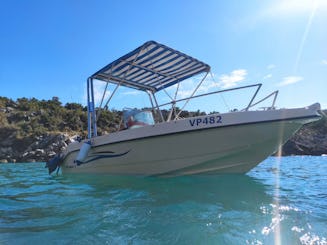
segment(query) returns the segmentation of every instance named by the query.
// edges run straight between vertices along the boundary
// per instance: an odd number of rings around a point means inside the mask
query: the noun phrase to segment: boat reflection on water
[[[124,193],[129,193],[131,196],[141,194],[145,200],[151,200],[152,204],[161,205],[166,205],[187,202],[205,203],[221,205],[225,209],[232,209],[243,208],[255,209],[264,203],[268,205],[272,202],[272,197],[268,195],[265,185],[255,178],[240,174],[232,174],[201,176],[186,176],[171,178],[145,177],[136,177],[100,175],[81,174],[77,175],[64,175],[63,180],[75,184],[87,185],[93,189],[95,195],[104,196],[115,196]]]

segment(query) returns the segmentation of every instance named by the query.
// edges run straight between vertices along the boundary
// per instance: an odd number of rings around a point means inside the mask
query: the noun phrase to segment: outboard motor
[[[62,162],[62,156],[59,154],[58,154],[48,162],[46,164],[45,168],[48,168],[49,172],[49,174],[50,174],[56,170],[56,168],[58,173],[60,166]]]

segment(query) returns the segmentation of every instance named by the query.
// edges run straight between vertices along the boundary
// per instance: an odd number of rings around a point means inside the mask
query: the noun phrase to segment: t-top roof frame
[[[109,64],[91,76],[90,78],[112,83],[120,84],[120,85],[143,91],[150,91],[154,93],[171,86],[184,80],[204,72],[210,72],[210,66],[190,56],[154,41],[149,41],[132,51]]]

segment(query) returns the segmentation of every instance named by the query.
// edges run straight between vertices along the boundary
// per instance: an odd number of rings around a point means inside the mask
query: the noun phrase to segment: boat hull
[[[137,137],[137,129],[127,131],[121,134],[103,136],[95,141],[87,157],[83,163],[76,163],[76,159],[80,145],[71,148],[66,154],[62,168],[63,173],[84,173],[126,175],[161,176],[174,176],[200,174],[235,173],[246,173],[270,155],[277,151],[280,146],[284,143],[304,124],[318,119],[316,114],[302,114],[302,118],[293,116],[297,113],[286,116],[284,111],[273,115],[274,120],[260,121],[250,121],[240,124],[233,124],[228,121],[228,117],[219,125],[204,125],[194,128],[196,119],[185,120],[189,125],[190,130],[169,131],[169,127],[174,127],[172,124],[164,125],[158,128],[156,133],[151,134],[151,129],[145,127],[139,131],[145,130],[149,133],[143,137]],[[124,134],[133,136],[124,139]],[[161,129],[166,129],[167,133],[163,133]],[[205,116],[200,119],[205,121]],[[180,127],[176,124],[175,128]],[[145,131],[140,133],[144,135]]]

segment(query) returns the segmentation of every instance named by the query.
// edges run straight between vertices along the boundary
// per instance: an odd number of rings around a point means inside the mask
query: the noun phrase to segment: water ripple
[[[229,175],[186,177],[168,179],[97,176],[48,176],[43,164],[38,163],[28,164],[0,164],[0,244],[39,244],[43,243],[58,244],[194,244],[274,244],[278,241],[282,244],[326,244],[327,232],[325,228],[327,221],[327,169],[326,158],[304,157],[270,158],[246,175]]]

